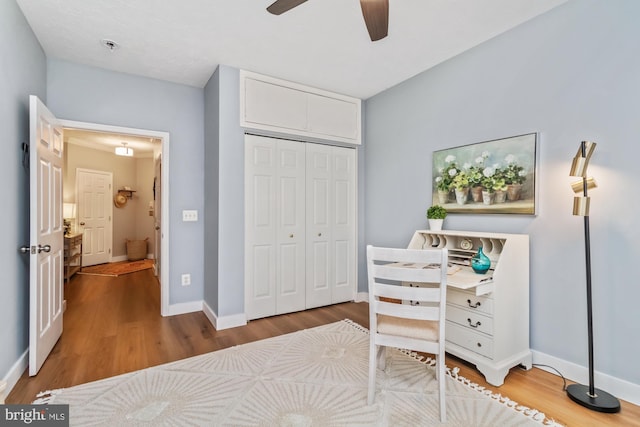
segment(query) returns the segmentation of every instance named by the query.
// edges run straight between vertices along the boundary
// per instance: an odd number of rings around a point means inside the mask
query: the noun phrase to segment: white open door
[[[62,204],[63,130],[55,117],[37,97],[32,95],[30,99],[30,279],[30,330],[29,353],[29,376],[35,376],[61,335],[63,327],[63,235]]]

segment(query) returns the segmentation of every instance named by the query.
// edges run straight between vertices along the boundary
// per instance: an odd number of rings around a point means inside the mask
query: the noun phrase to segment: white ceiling
[[[365,99],[372,96],[565,2],[567,0],[390,0],[389,37],[372,43],[365,28],[358,0],[311,0],[279,16],[270,15],[265,9],[274,0],[16,0],[48,57],[199,87],[203,87],[219,63]],[[112,53],[99,42],[105,38],[115,40],[121,46]]]
[[[115,147],[122,146],[124,142],[128,148],[132,149],[136,158],[149,158],[153,157],[154,149],[160,150],[161,141],[158,139],[129,135],[88,131],[75,129],[64,129],[64,141],[70,144],[80,145],[89,148],[109,152],[115,155]]]

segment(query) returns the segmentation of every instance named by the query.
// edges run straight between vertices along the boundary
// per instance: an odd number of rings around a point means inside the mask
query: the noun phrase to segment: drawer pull
[[[477,347],[482,347],[482,345],[479,341],[477,344]]]
[[[481,306],[481,302],[478,301],[474,304],[472,304],[470,299],[468,299],[467,302],[469,306],[469,307],[473,308],[477,308]]]
[[[478,321],[474,324],[473,324],[471,319],[469,317],[467,320],[469,324],[469,326],[474,327],[472,328],[476,328],[482,324],[480,323],[482,322]]]

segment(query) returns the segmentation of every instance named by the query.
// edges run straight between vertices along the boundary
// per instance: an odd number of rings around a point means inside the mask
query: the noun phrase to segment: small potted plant
[[[447,212],[445,208],[439,205],[434,205],[429,207],[426,214],[429,224],[430,230],[441,230],[444,219],[447,215]]]

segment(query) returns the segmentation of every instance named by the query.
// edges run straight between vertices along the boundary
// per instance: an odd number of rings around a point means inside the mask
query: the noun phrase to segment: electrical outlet
[[[183,222],[194,222],[198,221],[198,211],[196,210],[183,210],[182,213],[182,218]]]
[[[189,286],[191,283],[191,278],[190,274],[186,273],[188,274],[182,274],[181,278],[181,282],[182,286]]]

